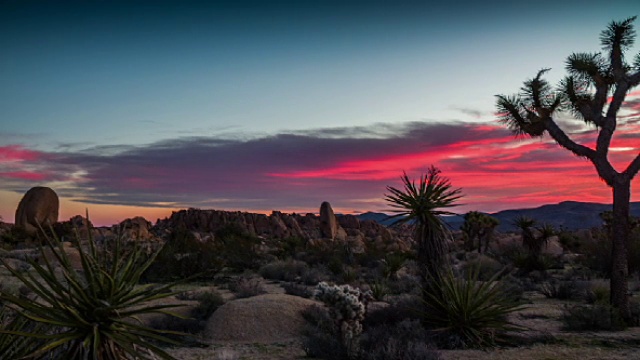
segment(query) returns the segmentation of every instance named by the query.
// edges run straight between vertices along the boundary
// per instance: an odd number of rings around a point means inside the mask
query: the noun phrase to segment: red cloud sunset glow
[[[439,123],[412,123],[399,125],[381,124],[386,136],[353,137],[354,129],[329,129],[243,140],[228,140],[212,138],[185,138],[132,149],[126,148],[111,155],[101,154],[99,150],[76,153],[41,153],[15,145],[0,148],[0,179],[9,184],[9,190],[22,193],[32,186],[46,184],[55,179],[60,196],[90,207],[132,209],[151,209],[154,217],[161,208],[173,209],[191,207],[254,211],[316,211],[322,201],[330,201],[337,212],[384,211],[387,206],[382,199],[387,185],[399,186],[399,177],[404,170],[412,177],[416,177],[432,164],[439,167],[455,187],[461,187],[465,196],[457,211],[481,210],[490,212],[509,208],[528,207],[568,200],[610,203],[611,194],[588,161],[575,157],[548,138],[517,139],[499,124]],[[636,114],[621,121],[609,155],[620,171],[639,152],[640,122]],[[573,138],[587,145],[594,142],[596,133],[576,124]],[[3,205],[2,214],[6,220],[11,218],[11,206]],[[145,214],[125,214],[114,222],[129,216]]]

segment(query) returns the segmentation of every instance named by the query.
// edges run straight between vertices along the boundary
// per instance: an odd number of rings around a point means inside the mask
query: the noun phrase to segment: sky
[[[61,198],[60,219],[64,220],[88,210],[95,225],[110,225],[139,214],[153,221],[183,207],[258,212],[317,212],[322,201],[329,201],[336,212],[349,213],[389,210],[383,199],[387,186],[400,187],[403,170],[414,179],[435,164],[464,193],[456,212],[475,210],[491,212],[570,200],[611,203],[611,191],[597,176],[591,164],[558,147],[551,139],[517,139],[496,120],[495,95],[517,93],[523,83],[543,68],[552,68],[547,77],[554,84],[565,75],[563,62],[570,53],[600,51],[599,35],[609,22],[640,14],[638,1],[427,1],[58,1],[0,0],[0,217],[11,223],[22,195],[32,186],[50,186]],[[640,93],[640,88],[628,95],[611,151],[612,162],[621,170],[640,151]],[[596,131],[562,113],[557,119],[572,137],[585,144],[594,144]],[[637,43],[627,56],[631,59],[640,49]]]

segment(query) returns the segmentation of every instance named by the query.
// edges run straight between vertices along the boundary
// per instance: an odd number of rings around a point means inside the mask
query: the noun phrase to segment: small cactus
[[[358,351],[359,336],[362,332],[362,322],[365,317],[367,303],[373,299],[371,291],[365,291],[346,285],[330,285],[325,282],[321,282],[317,286],[313,296],[327,305],[329,309],[329,313],[334,322],[336,329],[340,335],[341,341],[350,355],[355,355]]]

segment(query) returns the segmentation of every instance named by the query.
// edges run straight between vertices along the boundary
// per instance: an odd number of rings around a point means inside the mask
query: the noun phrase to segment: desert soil
[[[442,360],[506,360],[510,359],[525,360],[585,360],[618,359],[623,360],[640,359],[640,327],[618,332],[568,332],[561,329],[560,319],[564,302],[544,298],[540,294],[530,293],[526,296],[532,301],[525,308],[513,314],[512,321],[526,328],[521,334],[522,344],[483,350],[441,350]],[[222,342],[212,343],[207,347],[185,347],[168,349],[169,353],[181,360],[272,360],[307,359],[300,340],[289,340],[269,343],[245,342]],[[276,284],[266,284],[269,293],[282,293],[282,289]]]

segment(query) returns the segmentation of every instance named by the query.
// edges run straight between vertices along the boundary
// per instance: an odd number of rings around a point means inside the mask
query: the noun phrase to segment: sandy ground
[[[529,295],[533,302],[517,313],[513,314],[512,321],[527,328],[520,336],[527,345],[480,350],[441,350],[442,360],[506,360],[510,359],[523,360],[589,360],[616,359],[625,360],[640,359],[640,327],[618,332],[587,332],[583,333],[567,332],[562,330],[560,320],[563,302],[548,299],[533,293]],[[169,349],[169,353],[181,360],[269,360],[306,359],[300,340],[267,344],[263,343],[216,343],[204,348],[179,348]]]

